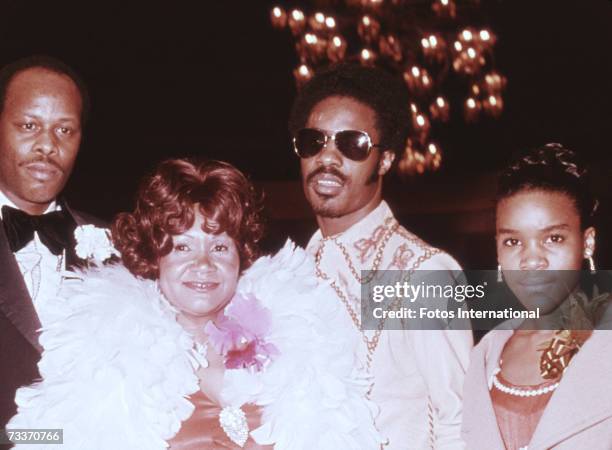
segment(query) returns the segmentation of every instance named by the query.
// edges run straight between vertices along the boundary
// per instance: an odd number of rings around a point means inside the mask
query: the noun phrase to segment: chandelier
[[[276,29],[289,29],[295,41],[295,50],[300,62],[293,72],[298,89],[312,77],[316,71],[328,65],[342,61],[356,61],[367,66],[378,66],[402,76],[411,94],[411,132],[398,165],[399,174],[407,176],[438,170],[442,161],[442,152],[438,143],[433,140],[434,132],[451,119],[451,107],[460,109],[465,122],[473,123],[483,116],[498,118],[503,109],[503,92],[507,79],[494,68],[494,49],[497,37],[480,19],[479,0],[335,0],[314,0],[308,12],[299,6],[289,10],[277,5],[270,10],[271,23]]]

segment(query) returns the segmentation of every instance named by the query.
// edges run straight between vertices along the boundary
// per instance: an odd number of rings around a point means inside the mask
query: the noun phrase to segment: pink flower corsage
[[[237,294],[231,301],[224,313],[220,314],[214,322],[208,322],[204,330],[208,336],[208,341],[217,352],[224,357],[225,367],[229,369],[247,368],[254,371],[259,371],[266,367],[279,352],[276,346],[266,341],[266,336],[270,332],[271,322],[269,311],[261,306],[257,298],[249,294],[245,296]]]

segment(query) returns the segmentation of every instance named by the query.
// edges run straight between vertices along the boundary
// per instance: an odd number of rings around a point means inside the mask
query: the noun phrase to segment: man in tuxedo
[[[0,431],[16,411],[14,396],[17,388],[31,383],[39,377],[37,366],[41,350],[38,337],[49,299],[56,295],[63,280],[62,272],[77,262],[74,250],[74,230],[78,226],[92,221],[73,210],[58,196],[69,178],[80,146],[82,129],[88,110],[88,95],[84,84],[73,70],[60,61],[47,57],[31,57],[8,65],[0,70],[0,356]]]

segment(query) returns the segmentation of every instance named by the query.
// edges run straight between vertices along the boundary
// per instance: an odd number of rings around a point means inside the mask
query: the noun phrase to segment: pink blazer
[[[559,386],[553,394],[532,437],[528,450],[612,450],[612,330],[596,330],[571,362],[563,377]],[[469,450],[504,450],[504,446],[498,426],[489,392],[490,380],[499,360],[503,347],[513,333],[511,330],[493,330],[473,349],[470,366],[465,377],[463,397],[463,413],[462,436]]]

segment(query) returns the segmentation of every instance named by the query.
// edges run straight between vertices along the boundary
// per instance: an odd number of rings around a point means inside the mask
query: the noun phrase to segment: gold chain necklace
[[[348,266],[355,279],[361,284],[368,284],[373,278],[381,263],[384,250],[390,238],[399,226],[398,222],[389,218],[384,222],[391,222],[376,252],[372,268],[369,273],[368,277],[362,278],[354,266],[351,258],[345,246],[340,242],[338,240],[337,236],[327,238],[334,242],[341,251]]]
[[[336,244],[340,249],[348,265],[351,272],[357,281],[361,284],[367,284],[373,279],[382,261],[382,256],[385,248],[390,238],[399,228],[399,223],[392,218],[388,218],[385,223],[391,222],[377,250],[373,263],[372,269],[368,277],[360,277],[352,262],[350,256],[346,247],[337,240],[337,236],[323,238],[315,256],[315,262],[316,276],[323,280],[328,281],[344,305],[352,320],[355,326],[360,332],[367,349],[366,364],[368,371],[370,371],[374,353],[378,345],[385,323],[385,319],[380,319],[372,339],[368,338],[364,330],[361,330],[361,324],[356,312],[349,302],[349,300],[336,281],[331,279],[321,268],[321,262],[326,241],[330,240]],[[428,247],[418,240],[400,233],[400,235],[415,245],[423,250],[423,254],[417,257],[417,258],[402,281],[407,283],[413,274],[420,266],[425,261],[429,259],[436,254],[440,253],[440,249]],[[397,309],[400,299],[396,298],[390,309]]]
[[[331,279],[321,268],[321,261],[323,256],[325,244],[329,240],[335,243],[341,251],[345,259],[352,274],[360,284],[365,284],[371,281],[382,261],[383,252],[390,238],[399,226],[398,222],[393,219],[393,224],[389,226],[376,252],[372,269],[368,277],[363,278],[359,276],[358,272],[354,266],[345,246],[338,241],[337,236],[322,239],[319,247],[316,253],[315,262],[316,276],[323,280],[330,281],[331,286],[337,294],[351,318],[355,326],[360,332],[367,349],[366,362],[368,371],[370,370],[374,352],[377,348],[384,325],[384,319],[379,320],[377,328],[372,339],[368,338],[364,330],[361,330],[361,324],[356,312],[351,305],[349,300],[336,281]]]

